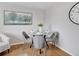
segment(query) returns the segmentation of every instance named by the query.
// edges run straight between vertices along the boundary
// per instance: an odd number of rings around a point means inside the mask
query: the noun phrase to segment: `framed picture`
[[[5,10],[4,13],[4,24],[7,25],[31,25],[32,23],[32,13],[26,12],[21,12],[11,11]]]

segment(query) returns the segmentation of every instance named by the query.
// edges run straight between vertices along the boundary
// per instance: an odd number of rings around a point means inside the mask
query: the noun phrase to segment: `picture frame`
[[[32,25],[32,13],[28,12],[20,12],[14,11],[4,10],[4,25]]]

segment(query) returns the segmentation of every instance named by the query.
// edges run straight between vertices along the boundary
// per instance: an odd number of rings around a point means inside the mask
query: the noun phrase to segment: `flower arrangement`
[[[38,24],[39,27],[42,27],[44,25],[42,24]]]
[[[41,24],[38,24],[40,34],[42,31],[43,24],[39,23]]]

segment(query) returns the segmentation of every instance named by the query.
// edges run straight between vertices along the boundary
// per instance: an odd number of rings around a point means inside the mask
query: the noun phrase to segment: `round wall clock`
[[[69,12],[69,19],[74,23],[78,25],[79,25],[79,2],[78,2],[74,5],[73,5]]]

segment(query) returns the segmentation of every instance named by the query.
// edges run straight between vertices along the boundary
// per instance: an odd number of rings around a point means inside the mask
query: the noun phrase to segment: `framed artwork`
[[[11,11],[5,10],[4,13],[4,24],[7,25],[31,25],[32,23],[32,13],[26,12],[21,12]]]

